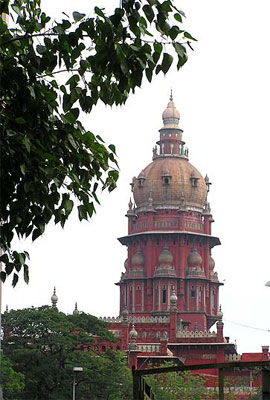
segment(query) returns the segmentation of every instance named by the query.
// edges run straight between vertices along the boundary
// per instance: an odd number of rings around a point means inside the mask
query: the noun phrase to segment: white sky
[[[30,282],[27,286],[22,279],[14,290],[8,280],[3,289],[3,308],[8,304],[9,308],[20,308],[48,304],[55,285],[59,299],[58,305],[60,310],[71,313],[77,300],[79,309],[97,316],[117,316],[119,309],[119,289],[113,284],[119,280],[127,250],[116,239],[127,234],[127,220],[125,216],[130,195],[130,183],[133,176],[138,174],[151,161],[153,145],[158,138],[158,130],[162,125],[161,114],[167,104],[171,86],[173,90],[175,103],[181,114],[180,126],[184,131],[184,138],[189,148],[190,161],[203,175],[207,173],[213,183],[209,197],[214,217],[213,234],[220,237],[222,245],[212,250],[220,280],[226,279],[220,293],[225,323],[225,335],[237,341],[239,352],[261,351],[261,345],[270,345],[270,288],[263,286],[270,279],[269,258],[269,127],[270,59],[269,50],[270,28],[269,20],[270,4],[268,0],[181,0],[177,4],[187,15],[184,26],[199,40],[186,65],[178,73],[175,68],[165,78],[160,74],[151,85],[145,81],[142,87],[130,98],[124,107],[111,109],[100,105],[82,121],[88,129],[100,134],[107,142],[116,144],[121,171],[118,187],[111,195],[104,193],[101,198],[102,205],[90,222],[79,223],[75,214],[63,229],[52,224],[43,236],[32,245],[24,242],[19,243],[22,249],[29,249],[31,253]],[[50,16],[60,11],[83,11],[89,14],[94,1],[42,0]],[[262,329],[258,330],[242,327],[229,321]],[[102,7],[107,2],[96,0],[96,4]],[[110,5],[119,3],[111,0]]]

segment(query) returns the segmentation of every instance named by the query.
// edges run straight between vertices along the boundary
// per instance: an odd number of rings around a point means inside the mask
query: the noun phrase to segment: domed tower
[[[126,309],[131,317],[145,317],[168,316],[171,311],[171,298],[177,298],[177,304],[173,306],[177,311],[178,326],[189,326],[190,330],[207,330],[219,319],[218,312],[218,292],[220,283],[214,270],[215,265],[211,255],[211,249],[220,243],[219,239],[211,235],[211,225],[213,221],[207,195],[211,184],[208,177],[203,178],[199,171],[190,163],[188,150],[182,137],[184,131],[179,127],[180,113],[176,108],[171,94],[169,103],[162,115],[163,126],[160,130],[160,136],[153,150],[153,161],[141,171],[137,178],[133,178],[131,186],[135,202],[130,201],[127,214],[128,220],[128,235],[119,239],[122,244],[127,246],[128,257],[125,263],[126,272],[122,274],[119,284],[120,288],[120,315]]]

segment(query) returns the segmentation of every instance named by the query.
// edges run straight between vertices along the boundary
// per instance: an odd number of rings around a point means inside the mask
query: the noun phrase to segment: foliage
[[[83,372],[76,377],[78,384],[76,390],[80,395],[80,399],[89,399],[90,391],[93,399],[130,399],[131,377],[120,352],[115,353],[110,351],[100,356],[90,351],[85,352],[79,349],[81,345],[95,340],[92,334],[98,334],[104,339],[113,340],[113,336],[106,330],[105,323],[92,316],[87,314],[72,316],[66,315],[53,308],[45,306],[38,308],[34,308],[12,311],[3,315],[4,338],[3,343],[3,351],[11,360],[14,370],[24,375],[25,379],[25,387],[20,396],[20,400],[33,399],[42,400],[47,399],[64,400],[72,398],[73,366],[83,366]]]
[[[107,16],[103,8],[95,7],[93,15],[88,16],[75,11],[70,19],[67,15],[61,22],[53,21],[40,9],[40,0],[13,0],[9,9],[9,0],[2,0],[0,4],[0,15],[11,13],[15,27],[8,27],[0,16],[0,95],[1,195],[0,216],[2,221],[0,245],[4,252],[2,258],[5,268],[1,273],[1,280],[5,280],[7,275],[13,274],[13,286],[18,282],[18,274],[23,268],[24,278],[28,282],[28,253],[12,250],[12,240],[15,233],[20,238],[31,236],[33,241],[44,233],[46,227],[51,219],[63,226],[71,213],[76,198],[79,219],[89,219],[95,210],[95,203],[99,202],[97,194],[99,188],[113,190],[119,177],[114,145],[106,146],[100,136],[86,130],[79,120],[82,112],[89,113],[99,100],[111,106],[125,103],[128,95],[141,85],[144,76],[151,82],[153,75],[161,71],[165,74],[172,65],[173,57],[164,49],[169,43],[177,58],[177,69],[187,61],[186,46],[193,40],[192,36],[181,28],[183,13],[175,7],[172,0],[123,0],[121,7],[115,9],[112,15]],[[64,71],[64,82],[58,79]]]
[[[207,399],[209,395],[209,391],[205,386],[205,380],[201,376],[195,375],[187,371],[185,372],[173,372],[161,374],[153,375],[149,375],[145,377],[146,381],[150,386],[155,396],[155,400],[174,400],[178,399],[189,400],[203,400]],[[171,362],[166,364],[165,366],[172,366]]]
[[[20,399],[20,395],[24,388],[24,375],[21,373],[15,372],[12,366],[12,364],[10,360],[5,356],[1,356],[1,385],[3,389],[3,395],[5,399],[21,400]]]

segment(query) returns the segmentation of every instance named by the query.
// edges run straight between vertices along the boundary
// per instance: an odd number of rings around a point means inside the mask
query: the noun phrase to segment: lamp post
[[[74,375],[73,384],[73,395],[72,399],[75,400],[76,400],[76,384],[77,386],[76,378],[76,374],[80,372],[83,372],[83,368],[81,367],[74,367],[73,370]]]

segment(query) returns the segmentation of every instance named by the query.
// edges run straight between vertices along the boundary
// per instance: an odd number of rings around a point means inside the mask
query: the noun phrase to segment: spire
[[[51,297],[52,307],[56,308],[57,307],[58,297],[56,294],[56,287],[54,287],[53,295]]]
[[[173,94],[172,89],[171,87],[170,98],[171,103],[173,100]]]
[[[75,302],[75,308],[73,312],[73,315],[79,314],[80,313],[77,306],[77,302]]]

